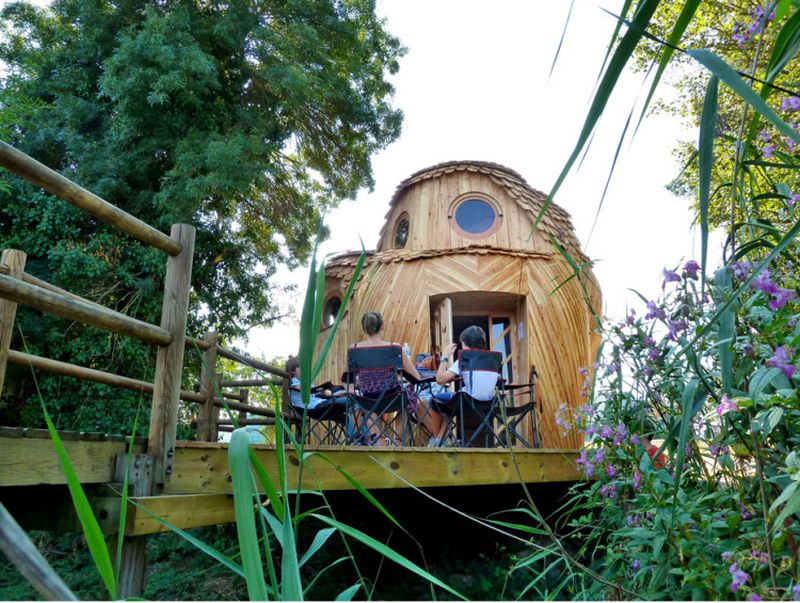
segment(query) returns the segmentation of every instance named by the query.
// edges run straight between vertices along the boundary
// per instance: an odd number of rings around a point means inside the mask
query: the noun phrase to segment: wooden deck
[[[366,488],[372,490],[380,489],[479,486],[520,483],[569,482],[581,479],[575,464],[578,451],[547,449],[497,449],[342,447],[318,447],[306,449],[307,460],[300,485],[303,489],[354,490],[343,471]],[[181,441],[176,444],[172,475],[164,485],[161,495],[133,498],[138,505],[129,505],[126,533],[130,535],[148,534],[168,530],[140,506],[143,506],[181,529],[234,521],[232,488],[227,459],[227,444]],[[0,488],[62,485],[66,482],[52,443],[42,430],[30,430],[12,435],[6,430],[0,437]],[[84,484],[112,483],[114,456],[127,450],[126,442],[85,434],[83,440],[73,434],[62,434],[65,447],[78,476]],[[259,445],[254,447],[259,460],[277,483],[275,447]],[[296,488],[300,463],[296,452],[287,448],[290,487]],[[133,449],[141,453],[143,444],[136,442]],[[108,509],[108,496],[99,502]]]

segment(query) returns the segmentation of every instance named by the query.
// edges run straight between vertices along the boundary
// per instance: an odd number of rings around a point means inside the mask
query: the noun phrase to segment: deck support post
[[[209,348],[203,352],[202,359],[200,387],[200,393],[205,396],[205,402],[200,405],[198,416],[197,441],[217,442],[217,421],[219,414],[219,410],[214,404],[218,382],[216,376],[218,334],[213,331],[208,331],[203,340],[211,344]]]
[[[139,598],[143,596],[146,581],[147,559],[146,540],[148,536],[133,536],[123,538],[120,568],[117,589],[117,599]],[[125,452],[115,456],[115,464],[114,479],[116,483],[124,483],[126,471],[128,475],[128,497],[149,496],[152,490],[155,459],[151,456],[144,454],[131,454],[131,464],[128,468],[128,456]],[[118,534],[107,537],[107,543],[112,559],[112,563],[115,563]],[[124,531],[126,526],[120,526]]]
[[[9,350],[11,340],[15,323],[15,318],[17,303],[0,298],[0,396],[2,394],[5,372],[8,360]],[[10,249],[5,249],[0,256],[0,264],[8,269],[8,276],[21,281],[26,260],[26,254],[20,250]]]
[[[171,237],[181,245],[181,253],[168,257],[162,308],[161,327],[172,335],[172,342],[158,350],[147,452],[155,458],[154,484],[162,485],[172,472],[172,461],[176,437],[178,409],[185,342],[195,234],[195,227],[183,224],[174,224],[171,230]]]

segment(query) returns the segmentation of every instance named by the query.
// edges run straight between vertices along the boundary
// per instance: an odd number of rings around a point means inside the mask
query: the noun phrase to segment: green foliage
[[[280,262],[292,268],[306,261],[323,212],[373,184],[370,156],[399,136],[402,114],[390,105],[393,90],[387,75],[396,72],[403,49],[377,17],[370,0],[299,0],[261,3],[131,2],[56,0],[43,9],[21,2],[6,5],[1,13],[4,35],[0,56],[9,70],[0,87],[0,130],[7,141],[112,203],[167,233],[174,222],[192,223],[197,229],[189,332],[196,335],[211,327],[229,339],[278,314],[271,280]],[[0,241],[28,253],[27,272],[75,293],[148,322],[160,323],[165,258],[4,171],[0,176]],[[22,310],[18,323],[33,345],[31,352],[140,379],[145,367],[154,367],[154,352],[143,345],[62,320]],[[130,431],[134,395],[67,379],[46,379],[42,388],[60,428]],[[1,419],[7,424],[40,424],[26,375],[11,371]]]

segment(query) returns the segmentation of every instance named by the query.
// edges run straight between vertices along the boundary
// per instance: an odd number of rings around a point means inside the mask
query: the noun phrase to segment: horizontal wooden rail
[[[275,417],[275,412],[273,409],[262,406],[258,406],[232,402],[228,402],[225,404],[218,398],[214,398],[214,406],[222,408],[226,405],[232,410],[238,411],[242,411],[261,416],[270,417]]]
[[[268,380],[260,379],[247,379],[245,380],[240,380],[220,381],[219,386],[222,387],[257,387],[273,385],[280,386],[283,384],[283,379],[277,379]]]
[[[236,420],[240,426],[247,426],[251,425],[262,426],[268,426],[275,425],[276,420],[273,418],[267,418],[263,419],[242,419]],[[232,426],[233,422],[227,419],[222,419],[218,421],[218,426]]]
[[[41,163],[4,142],[0,142],[0,165],[37,185],[63,200],[94,216],[98,219],[129,234],[142,242],[174,256],[179,254],[182,248],[181,243],[83,188]]]
[[[40,287],[26,283],[0,273],[0,297],[69,319],[105,329],[111,332],[136,338],[152,344],[163,346],[170,344],[172,337],[165,329],[130,317],[115,311],[83,301],[79,301]]]
[[[154,387],[152,383],[67,363],[9,349],[8,363],[23,366],[29,366],[53,374],[100,383],[107,385],[145,393],[152,393]],[[206,403],[206,397],[202,394],[182,390],[179,397],[182,401],[201,403]],[[214,400],[221,406],[223,401],[215,396]],[[228,402],[230,406],[236,402]]]
[[[218,355],[228,359],[233,360],[247,366],[275,375],[279,377],[288,378],[289,376],[285,370],[275,367],[225,348],[218,346],[217,351]]]

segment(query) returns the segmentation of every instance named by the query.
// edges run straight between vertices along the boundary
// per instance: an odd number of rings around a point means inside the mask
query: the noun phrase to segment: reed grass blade
[[[783,70],[790,61],[795,58],[800,50],[800,11],[796,11],[784,25],[776,37],[768,64],[766,81],[771,83]],[[770,86],[764,86],[765,89],[771,90]]]
[[[571,18],[572,12],[574,5],[574,0],[571,0],[567,16],[561,36],[554,56],[548,76],[548,81],[552,75],[556,65],[563,43],[568,27]]]
[[[267,590],[263,571],[262,562],[253,509],[254,492],[252,475],[250,469],[250,459],[247,433],[242,429],[235,429],[232,434],[228,451],[228,462],[232,481],[237,532],[248,594],[251,600],[263,601],[267,599]]]
[[[707,270],[708,242],[709,227],[708,222],[708,216],[712,170],[714,162],[714,145],[717,117],[718,80],[713,74],[709,79],[701,116],[699,133],[698,150],[699,174],[699,207],[701,230],[701,291],[705,290],[705,275]]]

